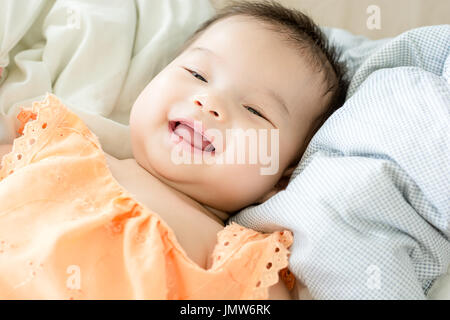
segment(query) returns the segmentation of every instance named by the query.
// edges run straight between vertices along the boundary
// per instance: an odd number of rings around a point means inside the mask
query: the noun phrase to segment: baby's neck
[[[144,168],[133,158],[123,160],[119,160],[105,153],[108,166],[113,176],[119,183],[123,187],[128,191],[135,195],[136,199],[159,214],[169,217],[163,214],[167,205],[167,201],[179,206],[186,206],[197,212],[206,216],[224,226],[224,221],[228,218],[228,214],[223,211],[206,206],[173,187],[165,181]],[[172,199],[163,201],[160,199]]]
[[[222,211],[218,209],[212,208],[206,205],[201,205],[206,209],[204,210],[209,211],[211,217],[217,221],[223,224],[229,218],[229,214],[226,212]]]
[[[200,211],[206,215],[207,216],[221,224],[221,225],[225,225],[225,220],[227,220],[229,216],[229,214],[225,212],[218,209],[213,208],[201,203],[180,191],[173,188],[173,187],[166,185],[170,188],[175,192],[181,195],[185,200],[186,204],[191,205],[189,206],[194,207],[199,211]]]

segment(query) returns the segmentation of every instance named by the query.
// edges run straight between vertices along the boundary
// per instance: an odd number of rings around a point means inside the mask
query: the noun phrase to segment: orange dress
[[[98,139],[79,118],[61,103],[56,96],[48,93],[43,102],[34,102],[31,109],[23,109],[17,118],[23,122],[19,132],[24,134],[14,140],[13,150],[2,158],[0,170],[0,299],[268,299],[268,287],[278,282],[278,272],[288,266],[288,248],[292,242],[292,234],[288,231],[263,234],[233,223],[218,233],[211,267],[205,270],[189,259],[170,228],[159,215],[142,205],[112,177]]]

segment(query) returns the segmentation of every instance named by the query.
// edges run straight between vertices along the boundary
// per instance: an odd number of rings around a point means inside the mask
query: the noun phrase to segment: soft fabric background
[[[407,30],[423,26],[442,24],[450,23],[450,1],[446,0],[275,0],[286,6],[302,10],[310,15],[319,25],[345,29],[357,35],[362,35],[372,39],[377,39],[395,36]],[[366,11],[371,4],[380,7],[381,29],[369,30],[365,24],[369,15]],[[230,0],[211,0],[215,7],[219,8],[227,4]]]
[[[151,79],[172,60],[177,49],[196,28],[202,22],[211,16],[214,11],[208,0],[137,0],[133,1],[113,0],[0,0],[0,66],[5,68],[0,81],[0,144],[11,143],[15,137],[19,122],[16,118],[21,106],[30,107],[33,100],[42,100],[46,92],[54,93],[89,126],[98,137],[105,151],[120,159],[132,157],[128,123],[130,110],[138,95]]]

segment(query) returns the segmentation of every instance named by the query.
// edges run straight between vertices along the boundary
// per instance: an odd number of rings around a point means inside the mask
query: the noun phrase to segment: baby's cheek
[[[130,137],[133,155],[138,163],[143,161],[144,156],[145,144],[146,143],[145,138],[145,134],[143,134],[142,129],[143,124],[141,123],[142,119],[142,115],[140,118],[139,111],[134,107],[132,113],[130,117]]]
[[[228,194],[232,194],[236,200],[250,203],[261,196],[264,193],[273,185],[277,182],[275,176],[261,174],[260,165],[256,164],[252,165],[246,164],[235,164],[233,165],[228,165],[223,169],[222,182],[228,189]]]

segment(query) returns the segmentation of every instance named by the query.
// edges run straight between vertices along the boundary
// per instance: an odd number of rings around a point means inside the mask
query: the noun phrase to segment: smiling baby
[[[264,234],[233,224],[224,227],[227,218],[248,206],[263,202],[283,189],[313,135],[323,123],[344,101],[347,84],[343,78],[344,68],[337,61],[337,55],[317,26],[306,16],[273,3],[234,3],[203,24],[181,49],[176,58],[151,80],[134,103],[130,117],[131,140],[134,158],[119,160],[103,152],[97,138],[81,120],[52,95],[19,114],[22,136],[15,139],[13,150],[3,157],[0,177],[0,298],[58,298],[87,299],[91,298],[200,299],[241,299],[290,298],[285,286],[278,278],[278,272],[288,266],[288,248],[292,241],[292,233],[285,231]]]

